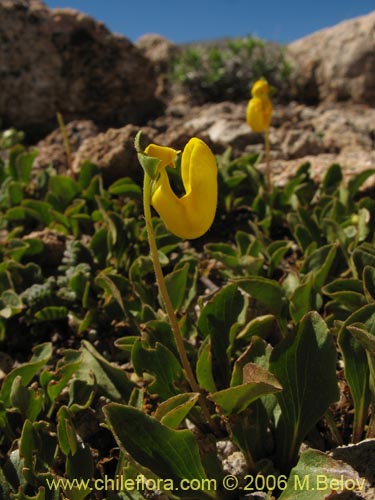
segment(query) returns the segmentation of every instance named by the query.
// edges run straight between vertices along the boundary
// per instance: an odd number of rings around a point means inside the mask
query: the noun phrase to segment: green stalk
[[[215,426],[208,408],[206,399],[201,390],[196,380],[189,362],[184,345],[183,339],[175,313],[168,293],[158,254],[158,251],[155,236],[152,224],[151,207],[151,190],[152,180],[145,172],[143,188],[143,200],[145,220],[152,261],[153,261],[154,270],[161,297],[162,297],[165,307],[174,335],[179,356],[188,382],[193,392],[199,393],[199,402],[205,417],[212,430],[215,432]]]
[[[335,440],[337,445],[342,446],[343,444],[342,436],[337,428],[334,418],[330,409],[328,409],[324,414],[324,418],[331,432],[331,433]]]
[[[365,401],[365,397],[362,397],[360,403],[359,408],[355,408],[353,427],[352,443],[357,443],[361,440],[364,429],[366,410],[364,403]]]
[[[65,124],[61,113],[57,111],[57,118],[63,137],[64,146],[66,151],[67,158],[68,170],[73,179],[74,179],[75,176],[73,170],[73,166],[71,150],[70,144]]]
[[[266,166],[266,178],[268,191],[271,192],[272,190],[272,176],[271,172],[270,155],[270,143],[269,134],[269,130],[268,128],[265,132],[265,146]]]

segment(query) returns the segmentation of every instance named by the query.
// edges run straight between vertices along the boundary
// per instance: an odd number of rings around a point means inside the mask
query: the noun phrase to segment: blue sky
[[[103,22],[111,31],[125,35],[133,41],[144,33],[158,33],[177,43],[205,40],[226,37],[253,35],[269,40],[287,43],[323,28],[331,26],[343,20],[369,13],[375,9],[375,0],[316,0],[312,2],[297,0],[146,0],[138,1],[134,0],[45,0],[45,4],[50,7],[70,7],[86,13]]]

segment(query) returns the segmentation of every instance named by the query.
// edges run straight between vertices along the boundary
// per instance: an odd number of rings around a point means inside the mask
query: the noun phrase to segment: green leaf
[[[13,206],[19,204],[23,198],[23,192],[22,185],[20,182],[16,181],[12,181],[7,184],[9,201],[8,200],[9,205]]]
[[[79,445],[75,429],[74,428],[72,420],[72,416],[70,412],[66,406],[61,406],[57,414],[57,433],[59,445],[63,453],[67,456],[70,454],[73,455],[76,453]]]
[[[352,335],[356,338],[363,347],[365,349],[373,356],[375,356],[375,335],[372,335],[367,329],[365,324],[361,323],[355,323],[347,327]]]
[[[13,382],[10,394],[10,402],[12,407],[17,409],[21,414],[23,418],[27,418],[31,421],[35,421],[42,410],[43,404],[44,403],[41,391],[37,389],[29,388],[23,386],[21,376],[17,376]]]
[[[55,371],[48,372],[47,370],[41,374],[41,382],[45,379],[47,386],[47,394],[53,403],[57,397],[66,386],[72,376],[79,368],[81,361],[81,352],[68,349],[64,351],[64,357],[57,365]]]
[[[335,261],[337,253],[337,245],[333,244],[320,247],[309,255],[304,264],[301,271],[303,273],[307,273],[312,270],[314,277],[314,288],[319,291],[326,281],[332,266]]]
[[[375,267],[375,250],[374,245],[366,242],[356,248],[353,253],[352,258],[357,270],[359,276],[361,276],[365,267],[368,266]]]
[[[315,294],[313,290],[313,274],[311,273],[305,277],[305,281],[295,289],[290,299],[289,308],[290,314],[294,322],[297,323],[301,320],[304,315],[315,308],[315,301],[314,303]]]
[[[259,316],[249,321],[241,330],[237,335],[237,339],[240,339],[249,342],[252,337],[255,336],[267,339],[271,334],[275,332],[276,328],[276,319],[274,315],[266,315],[262,316]]]
[[[140,186],[134,182],[131,178],[125,177],[126,178],[119,179],[112,184],[108,189],[108,193],[115,195],[137,195],[139,198],[142,194],[142,190]]]
[[[276,377],[266,370],[253,363],[248,363],[244,368],[244,383],[209,395],[208,398],[220,406],[225,416],[239,413],[243,411],[253,402],[262,396],[280,391],[282,387]]]
[[[168,348],[178,359],[178,351],[176,345],[175,338],[170,324],[166,321],[156,320],[152,319],[152,320],[145,322],[142,326],[142,330],[144,338],[146,338],[148,343],[153,347],[155,346],[157,342],[161,343],[164,347]]]
[[[109,362],[87,341],[82,340],[82,361],[79,369],[76,373],[76,378],[86,381],[90,384],[92,383],[92,375],[94,375],[98,391],[98,393],[115,401],[127,401],[134,387],[133,383],[129,379],[125,371]]]
[[[322,292],[344,306],[349,311],[355,312],[356,311],[367,303],[363,290],[363,285],[362,281],[354,279],[344,279],[340,278],[331,282],[323,288]]]
[[[32,168],[34,161],[37,156],[38,152],[35,150],[23,153],[17,156],[15,163],[15,167],[17,174],[17,179],[23,183],[28,184],[31,180],[32,172]]]
[[[319,245],[321,242],[321,230],[316,221],[311,211],[306,208],[300,207],[297,210],[299,216],[303,226],[305,227],[311,236],[312,240],[317,242]]]
[[[27,386],[35,375],[46,365],[52,355],[52,343],[44,343],[33,348],[34,353],[30,361],[12,370],[6,377],[3,382],[0,393],[0,398],[4,403],[9,405],[10,401],[9,399],[13,383],[16,377],[21,377],[22,385]]]
[[[295,461],[300,446],[304,438],[325,412],[330,404],[338,400],[339,396],[336,375],[336,353],[333,340],[323,319],[315,312],[309,312],[301,321],[296,331],[288,334],[286,338],[275,347],[271,355],[269,369],[277,378],[283,387],[282,391],[276,394],[281,410],[281,414],[277,424],[276,437],[278,462],[281,470],[287,470]]]
[[[0,316],[7,319],[16,314],[21,312],[24,306],[21,299],[18,294],[11,290],[5,290],[0,297]]]
[[[48,322],[66,319],[68,314],[68,309],[64,306],[48,306],[35,313],[35,318],[40,322]]]
[[[183,394],[179,394],[161,403],[157,409],[154,416],[165,425],[176,430],[197,402],[199,397],[199,393],[185,393]]]
[[[157,342],[155,348],[148,347],[147,343],[140,341],[134,343],[132,351],[132,362],[135,370],[141,377],[145,371],[151,374],[156,378],[148,388],[149,392],[159,394],[163,399],[167,399],[177,394],[175,383],[179,381],[182,377],[182,369],[177,359],[172,352],[163,345]]]
[[[81,411],[89,408],[93,401],[95,394],[95,380],[93,375],[91,383],[87,381],[83,381],[78,379],[73,379],[69,386],[69,408],[72,413],[75,414]]]
[[[68,477],[72,480],[76,478],[84,480],[91,480],[94,475],[94,467],[92,451],[89,446],[79,442],[74,454],[69,452],[66,458],[66,473]],[[84,498],[90,493],[91,489],[89,486],[86,491],[86,495],[82,496],[82,495],[74,497],[74,500],[78,500],[78,498]],[[77,491],[81,494],[82,487]]]
[[[189,264],[187,263],[182,267],[175,270],[165,276],[165,281],[167,289],[172,305],[173,309],[176,311],[180,309],[183,304],[186,293],[186,289],[189,269]]]
[[[25,249],[24,256],[32,256],[37,255],[42,253],[44,249],[44,244],[40,239],[32,238],[28,238],[24,241],[27,243],[28,248]]]
[[[108,276],[103,270],[97,277],[95,281],[97,285],[101,286],[111,294],[116,301],[120,307],[125,317],[128,317],[128,313],[125,306],[122,295],[121,291],[116,284],[114,280],[114,276]],[[124,281],[124,284],[127,284],[127,281]]]
[[[196,374],[198,383],[200,387],[204,389],[208,392],[216,392],[217,390],[213,376],[212,360],[211,347],[211,338],[207,336],[202,343],[199,350],[197,362],[196,367]]]
[[[226,243],[209,243],[205,245],[205,250],[209,252],[212,256],[214,258],[221,262],[226,266],[230,268],[235,269],[239,267],[239,257],[235,249],[230,245]]]
[[[49,178],[49,185],[50,191],[57,199],[61,203],[63,208],[69,205],[73,199],[77,196],[80,191],[78,183],[74,181],[71,177],[61,175],[57,175]]]
[[[343,180],[342,170],[340,164],[332,164],[328,169],[326,173],[322,182],[322,187],[323,191],[327,194],[333,194],[339,187]]]
[[[30,215],[42,224],[48,227],[52,220],[52,216],[50,212],[53,209],[49,203],[43,201],[30,199],[23,200],[21,205],[25,208],[28,214]]]
[[[55,429],[51,425],[44,421],[31,422],[25,419],[25,421],[19,445],[20,454],[25,458],[25,466],[28,466],[32,469],[49,468],[54,462],[58,445]]]
[[[113,403],[104,407],[104,412],[111,429],[120,448],[130,454],[134,460],[151,471],[159,477],[173,481],[176,486],[182,479],[203,481],[206,477],[201,461],[197,444],[192,432],[188,430],[174,430],[164,425],[154,418],[147,415],[141,411],[132,407]],[[176,489],[170,492],[179,497],[205,499],[216,496],[214,491],[181,491]]]
[[[363,272],[363,287],[366,299],[370,303],[375,301],[375,267],[367,266],[365,266]]]
[[[160,163],[160,159],[149,156],[142,152],[138,152],[137,154],[138,160],[144,171],[152,180],[156,180],[158,173],[158,167]]]
[[[303,252],[305,252],[309,246],[309,245],[315,241],[313,237],[306,227],[300,224],[299,224],[295,226],[294,231],[294,236],[299,246]]]
[[[375,169],[367,169],[357,174],[349,180],[348,184],[348,188],[351,196],[354,198],[355,194],[356,195],[360,188],[366,180],[370,177],[375,174]]]
[[[26,220],[27,216],[26,210],[24,208],[20,206],[15,206],[17,207],[12,207],[10,208],[5,212],[5,216],[6,220],[13,222],[21,222]]]
[[[274,280],[259,276],[236,280],[238,286],[263,305],[267,312],[277,315],[280,315],[285,303],[285,296],[284,291],[278,283]]]
[[[86,189],[89,187],[92,180],[99,172],[99,171],[98,167],[94,164],[87,160],[86,159],[80,166],[78,178],[78,182],[81,189]]]
[[[279,266],[286,253],[291,249],[292,243],[288,241],[287,242],[283,241],[275,241],[268,246],[267,251],[269,253],[270,257],[271,269],[274,270]]]
[[[311,449],[302,453],[300,458],[296,466],[292,470],[286,486],[278,500],[328,500],[331,496],[333,491],[338,493],[344,490],[339,486],[343,484],[347,483],[356,485],[358,490],[362,490],[365,483],[365,479],[360,478],[358,474],[352,467],[341,460],[337,460],[318,450]]]
[[[236,284],[232,284],[223,288],[210,300],[207,303],[201,312],[197,325],[198,330],[203,338],[210,337],[213,368],[213,377],[218,388],[228,387],[230,379],[230,366],[227,351],[229,344],[229,336],[232,325],[237,321],[238,317],[242,310],[244,302],[243,296],[239,291]]]
[[[107,259],[109,255],[108,232],[107,228],[101,228],[95,232],[91,239],[90,248],[102,267],[105,267]]]
[[[343,355],[345,370],[345,376],[350,388],[354,403],[355,415],[353,427],[353,441],[356,442],[360,440],[367,417],[368,407],[370,403],[369,374],[369,366],[366,351],[357,337],[351,331],[349,327],[356,324],[361,323],[365,325],[366,329],[371,335],[375,335],[375,304],[368,304],[350,315],[340,329],[338,337],[338,342]]]

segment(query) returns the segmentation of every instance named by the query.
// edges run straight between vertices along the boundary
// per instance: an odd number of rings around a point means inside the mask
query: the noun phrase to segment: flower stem
[[[193,392],[199,393],[199,402],[205,417],[212,430],[215,431],[215,425],[212,419],[211,415],[207,406],[207,402],[195,378],[185,350],[183,339],[175,313],[168,293],[163,273],[158,255],[158,251],[152,224],[151,210],[150,206],[151,196],[151,179],[145,172],[143,190],[143,198],[144,212],[149,243],[157,284],[167,312],[175,339],[177,348],[182,365],[185,372],[186,378]]]
[[[324,413],[324,417],[330,430],[332,435],[335,440],[337,445],[342,446],[343,444],[342,436],[341,435],[337,428],[334,418],[330,409],[329,409]]]
[[[266,129],[265,134],[265,145],[266,165],[266,171],[267,187],[269,192],[273,191],[272,190],[272,177],[271,173],[270,156],[270,144],[269,133],[269,129]]]
[[[57,112],[57,119],[63,136],[63,140],[66,153],[67,160],[68,170],[73,179],[74,179],[75,175],[73,171],[73,166],[71,150],[70,143],[67,132],[64,120],[62,114],[59,112]]]

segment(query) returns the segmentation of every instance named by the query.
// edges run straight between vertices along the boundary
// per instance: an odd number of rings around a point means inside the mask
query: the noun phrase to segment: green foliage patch
[[[187,90],[193,99],[198,102],[225,100],[238,101],[248,99],[250,93],[249,82],[257,80],[262,77],[266,78],[270,84],[278,89],[278,98],[283,98],[286,94],[288,81],[291,70],[291,65],[287,58],[283,47],[273,43],[264,41],[256,37],[248,36],[237,39],[225,40],[215,43],[191,45],[182,48],[178,55],[170,62],[169,74],[171,81],[177,83]]]
[[[21,137],[15,131],[2,134],[0,169],[0,347],[15,363],[0,384],[0,499],[106,499],[143,498],[144,491],[95,490],[93,481],[109,477],[132,481],[138,476],[174,480],[174,488],[166,493],[182,498],[237,498],[238,493],[223,488],[225,472],[215,446],[218,441],[232,441],[246,459],[249,475],[268,474],[280,479],[273,495],[300,500],[306,492],[291,491],[295,477],[313,473],[326,463],[335,479],[339,470],[325,452],[337,445],[374,436],[375,368],[375,200],[359,189],[374,170],[361,173],[345,184],[339,165],[331,165],[320,184],[312,181],[309,164],[303,164],[285,186],[268,192],[253,155],[232,159],[229,152],[219,157],[219,208],[213,226],[205,236],[188,244],[171,235],[156,216],[153,221],[160,258],[191,364],[208,403],[211,420],[209,424],[202,413],[200,395],[191,391],[180,363],[172,330],[164,314],[153,274],[142,211],[142,189],[127,177],[104,188],[100,171],[93,164],[85,163],[76,179],[57,174],[52,168],[37,173],[31,168],[36,155],[19,144]],[[177,483],[185,478],[216,481],[216,491],[205,488],[177,490]],[[347,384],[348,407],[336,405],[343,394],[343,379]],[[323,500],[328,491],[314,492],[314,500]],[[308,443],[311,449],[300,456],[301,443]]]

